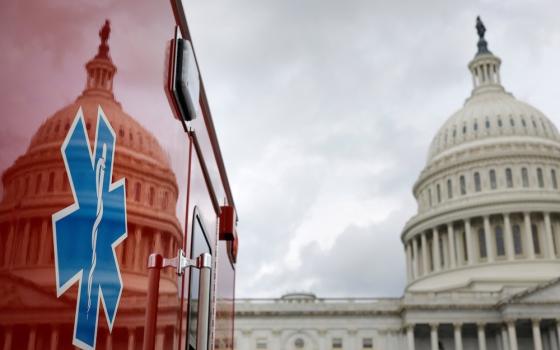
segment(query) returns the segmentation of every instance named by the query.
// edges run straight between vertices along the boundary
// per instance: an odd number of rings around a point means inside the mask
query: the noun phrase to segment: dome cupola
[[[477,19],[476,29],[479,37],[478,45],[478,50],[473,60],[469,64],[469,69],[472,74],[474,88],[472,93],[473,95],[483,93],[487,91],[505,91],[501,85],[500,76],[500,68],[501,60],[492,54],[492,52],[488,50],[488,44],[484,37],[486,29],[479,16]]]

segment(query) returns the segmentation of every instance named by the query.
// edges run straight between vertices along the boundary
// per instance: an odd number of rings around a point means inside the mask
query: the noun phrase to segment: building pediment
[[[538,285],[534,287],[515,294],[503,300],[500,304],[503,305],[530,304],[560,304],[560,277]]]
[[[4,310],[1,313],[7,310],[36,309],[62,308],[70,306],[70,300],[64,297],[58,298],[50,289],[45,291],[45,288],[30,281],[10,274],[0,274],[0,295],[3,295],[0,299],[0,310]]]

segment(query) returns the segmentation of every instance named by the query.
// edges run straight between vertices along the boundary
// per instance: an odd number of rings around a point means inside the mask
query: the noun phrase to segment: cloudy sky
[[[471,89],[471,78],[466,66],[476,51],[475,17],[480,14],[485,22],[490,50],[502,58],[502,83],[518,98],[537,106],[560,127],[560,101],[557,84],[560,79],[560,1],[384,1],[362,0],[231,0],[215,1],[185,0],[191,32],[239,213],[240,254],[237,269],[237,297],[275,297],[290,291],[310,291],[324,297],[401,296],[405,282],[404,255],[399,236],[404,223],[415,213],[416,205],[410,190],[424,164],[430,139],[451,113],[460,108]],[[74,99],[84,85],[83,63],[96,51],[98,29],[106,16],[114,22],[111,53],[120,70],[115,82],[117,96],[129,112],[146,125],[154,124],[154,116],[166,99],[147,99],[148,93],[125,87],[141,83],[157,87],[160,96],[163,49],[147,49],[144,45],[152,37],[169,38],[170,26],[152,19],[160,15],[170,18],[168,5],[115,2],[105,0],[97,2],[52,0],[47,2],[3,2],[0,9],[1,29],[0,46],[4,68],[1,72],[0,100],[8,111],[17,111],[28,127],[20,135],[13,118],[2,118],[0,164],[9,164],[22,149],[11,152],[10,144],[24,145],[45,117],[23,118],[39,114],[38,106],[50,113]],[[126,54],[137,58],[129,65],[123,66]],[[51,85],[63,76],[66,84]],[[33,91],[25,83],[34,80]],[[129,33],[121,28],[137,28]],[[149,101],[140,106],[137,100]]]
[[[240,215],[239,229],[241,242],[237,284],[238,296],[278,296],[286,291],[310,290],[321,296],[400,296],[405,283],[404,255],[399,236],[404,223],[415,213],[416,207],[411,188],[423,166],[430,140],[449,115],[461,106],[471,90],[471,77],[466,67],[476,52],[475,18],[479,13],[486,24],[490,50],[502,58],[502,82],[518,98],[537,106],[560,126],[560,100],[556,86],[560,75],[560,23],[557,18],[560,8],[558,1],[421,1],[322,0],[238,1],[186,1],[191,30],[204,77]]]

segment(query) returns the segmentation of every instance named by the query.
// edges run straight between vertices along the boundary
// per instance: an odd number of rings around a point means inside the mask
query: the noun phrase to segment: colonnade
[[[488,343],[488,332],[487,328],[492,325],[494,327],[494,331],[496,350],[523,350],[525,347],[520,347],[517,331],[520,326],[517,323],[518,320],[510,319],[501,324],[488,324],[481,322],[476,324],[476,335],[477,345],[476,349],[481,350],[490,350]],[[532,345],[534,350],[560,350],[560,319],[554,320],[546,320],[538,319],[529,319],[531,329]],[[464,346],[463,333],[464,324],[460,323],[453,323],[453,350],[463,350]],[[443,324],[434,323],[429,324],[430,330],[430,350],[441,350],[440,335],[439,329]],[[420,325],[409,324],[406,328],[407,350],[416,350],[415,327]]]
[[[407,266],[407,275],[409,282],[431,273],[438,272],[443,269],[451,269],[461,266],[473,265],[479,263],[490,263],[500,260],[508,261],[518,259],[556,259],[560,251],[560,222],[549,212],[512,212],[510,213],[499,213],[467,218],[460,221],[453,221],[413,234],[405,243]]]

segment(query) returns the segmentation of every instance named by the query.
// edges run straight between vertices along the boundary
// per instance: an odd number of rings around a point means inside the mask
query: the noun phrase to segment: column
[[[548,337],[549,349],[552,350],[559,350],[556,343],[555,334],[555,327],[550,327],[548,330]]]
[[[43,219],[41,223],[40,244],[38,249],[39,249],[38,263],[41,264],[47,264],[47,260],[46,256],[48,251],[52,246],[52,242],[51,244],[47,244],[48,238],[47,239],[48,230],[48,226],[49,220],[45,219]]]
[[[409,283],[413,280],[413,276],[412,257],[412,248],[410,242],[407,242],[406,245],[406,254],[407,274],[407,279]]]
[[[27,349],[30,350],[34,350],[36,346],[36,329],[34,326],[30,326],[30,329],[28,337]]]
[[[127,350],[134,350],[136,346],[135,341],[135,329],[133,328],[129,328],[128,331],[128,337],[127,346]]]
[[[487,349],[486,344],[485,325],[484,323],[479,323],[477,324],[478,336],[478,350],[485,350]]]
[[[535,255],[534,246],[532,235],[531,224],[530,214],[529,212],[525,212],[524,214],[523,212],[524,217],[525,235],[525,244],[526,242],[525,250],[527,253],[527,258],[530,259],[535,259]]]
[[[501,337],[503,346],[502,350],[509,350],[509,342],[507,330],[507,327],[502,326],[501,329]]]
[[[455,323],[454,326],[454,334],[455,350],[463,350],[462,335],[461,330],[462,324],[458,323]]]
[[[438,324],[432,324],[430,325],[431,329],[431,333],[430,331],[431,337],[431,350],[439,350],[438,345]]]
[[[440,250],[439,237],[439,233],[437,228],[432,229],[433,234],[432,239],[433,244],[432,251],[432,255],[433,261],[434,271],[437,272],[440,270],[441,266],[441,262],[440,258],[441,258]]]
[[[59,337],[59,331],[57,326],[53,326],[52,331],[51,329],[50,344],[50,350],[55,350],[59,349],[58,339]]]
[[[554,242],[553,237],[551,221],[550,217],[550,213],[546,212],[544,213],[545,235],[546,245],[545,249],[546,258],[550,259],[554,259],[555,257]]]
[[[494,245],[492,244],[493,240],[491,239],[492,235],[490,224],[489,216],[484,216],[483,219],[484,223],[485,241],[487,253],[487,262],[491,263],[492,262],[494,261],[495,257],[494,258],[495,252]]]
[[[560,319],[557,319],[556,322],[556,332],[558,348],[560,349]]]
[[[507,260],[514,260],[514,247],[512,229],[511,224],[510,217],[509,213],[505,213],[504,216],[504,235],[505,233],[504,240]]]
[[[542,337],[541,338],[540,325],[540,320],[538,319],[533,319],[532,322],[532,332],[533,336],[534,350],[543,350]]]
[[[508,333],[509,339],[509,343],[510,345],[509,350],[518,350],[517,338],[515,321],[511,320],[507,322]]]
[[[475,260],[474,255],[474,250],[472,234],[471,230],[470,219],[465,219],[467,220],[464,220],[467,249],[467,257],[468,265],[473,265]]]
[[[30,220],[26,219],[23,220],[25,221],[24,228],[23,237],[21,246],[19,248],[19,252],[16,251],[16,261],[18,261],[18,265],[26,265],[28,261],[26,261],[29,250],[29,246],[30,224]]]
[[[413,248],[413,275],[415,279],[419,277],[419,255],[418,242],[416,237],[414,237],[410,240],[412,240]]]
[[[455,268],[456,266],[455,236],[452,223],[449,223],[447,226],[448,239],[449,247],[450,267],[451,268]]]
[[[10,350],[12,347],[12,329],[10,328],[6,328],[4,338],[3,346],[3,350]]]
[[[414,325],[408,325],[407,328],[407,336],[408,350],[415,350],[414,330]]]
[[[16,223],[12,223],[11,225],[10,223],[10,227],[6,244],[6,247],[4,251],[4,266],[9,266],[10,262],[10,257],[12,253],[15,249],[13,247],[15,224]]]
[[[427,244],[427,240],[426,233],[424,232],[422,233],[421,234],[422,255],[422,258],[423,275],[427,275],[429,272],[428,248]]]

